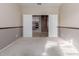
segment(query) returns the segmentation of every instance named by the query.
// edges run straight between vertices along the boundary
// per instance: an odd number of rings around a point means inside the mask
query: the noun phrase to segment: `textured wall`
[[[22,9],[22,13],[25,14],[29,14],[33,15],[31,14],[40,15],[38,14],[45,15],[54,14],[58,14],[59,10],[59,8],[60,4],[52,3],[54,4],[50,3],[49,5],[49,3],[41,5],[41,6],[35,4],[37,3],[33,4],[35,3],[28,3],[26,4],[21,4]]]
[[[66,40],[73,40],[73,44],[75,45],[78,50],[79,50],[79,28],[78,30],[72,29],[61,28],[60,30],[59,28],[59,33],[60,31],[59,36]]]
[[[13,4],[9,3],[0,3],[0,27],[7,27],[11,26],[9,27],[14,26],[21,26],[22,25],[21,20],[21,13],[20,6],[18,4],[14,4],[13,2]]]
[[[75,27],[79,27],[79,3],[68,3],[70,4],[65,3],[67,4],[62,4],[62,5],[60,9],[60,26]]]
[[[11,43],[18,38],[21,37],[21,33],[22,29],[16,28],[12,29],[4,29],[0,30],[0,49],[1,49]]]
[[[77,3],[71,3],[73,4],[70,3],[68,4],[63,4],[60,9],[60,16],[59,14],[60,18],[60,25],[59,23],[60,26],[69,27],[79,28],[79,4]],[[61,28],[60,27],[59,32],[60,37],[64,38],[66,40],[73,40],[73,44],[78,48],[79,51],[79,29],[71,29],[65,28]]]
[[[7,27],[13,27],[22,26],[21,19],[21,15],[20,6],[18,4],[6,3],[0,3],[0,28]],[[15,29],[11,28],[13,29],[0,29],[0,49],[6,46],[15,40],[16,40],[16,38],[20,37],[22,32],[20,29],[13,28]]]

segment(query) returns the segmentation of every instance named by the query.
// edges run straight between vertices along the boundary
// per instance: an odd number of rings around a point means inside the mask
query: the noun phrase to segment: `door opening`
[[[35,37],[48,37],[48,15],[33,15],[32,18],[32,36]]]

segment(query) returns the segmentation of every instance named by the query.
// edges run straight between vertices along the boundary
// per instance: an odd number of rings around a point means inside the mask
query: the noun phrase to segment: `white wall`
[[[18,4],[14,4],[10,3],[12,4],[8,3],[0,3],[0,28],[3,27],[11,27],[22,26],[21,17],[21,13],[20,6]],[[20,37],[21,35],[21,28],[15,28],[11,29],[0,29],[0,49],[4,48],[6,46],[16,40],[16,38]]]
[[[21,19],[21,15],[20,6],[17,4],[4,3],[0,3],[0,27],[7,27],[11,26],[9,27],[14,26],[21,26],[22,24]]]
[[[52,3],[43,4],[42,6],[36,5],[36,2],[35,4],[33,3],[28,3],[26,4],[21,4],[22,6],[21,5],[22,9],[22,13],[25,14],[29,14],[33,15],[31,14],[35,15],[33,14],[37,15],[41,14],[44,15],[42,14],[46,15],[47,13],[47,15],[52,14],[58,14],[59,10],[59,9],[60,4],[58,3],[59,4],[54,3],[50,4]]]
[[[75,3],[77,4],[73,3],[74,4],[69,3],[71,4],[63,4],[60,9],[60,26],[75,27],[79,27],[79,4]]]
[[[71,3],[73,4],[70,3],[68,4],[63,4],[60,9],[60,26],[72,27],[76,27],[79,28],[79,2],[78,4],[76,3]],[[60,31],[60,37],[61,37],[67,40],[73,40],[73,44],[78,48],[79,51],[79,29],[72,29],[60,28],[59,31],[60,29],[59,33]]]
[[[59,8],[61,4],[57,3],[51,3],[53,4],[49,3],[44,4],[43,2],[43,5],[39,6],[38,4],[37,6],[35,2],[35,4],[33,3],[29,3],[25,4],[21,4],[22,12],[24,15],[58,15],[59,13]],[[55,33],[54,32],[54,34],[55,34]]]

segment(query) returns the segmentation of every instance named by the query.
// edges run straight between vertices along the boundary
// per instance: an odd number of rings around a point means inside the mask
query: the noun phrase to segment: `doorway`
[[[32,36],[35,37],[48,37],[48,15],[32,15]]]

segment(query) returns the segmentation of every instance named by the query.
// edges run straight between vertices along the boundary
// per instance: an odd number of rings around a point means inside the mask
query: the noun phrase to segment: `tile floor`
[[[43,37],[39,38],[20,38],[16,40],[16,41],[4,48],[0,51],[0,56],[78,56],[79,55],[79,51],[76,49],[72,43],[72,39],[71,41],[64,41],[63,39],[59,38],[54,38]]]

